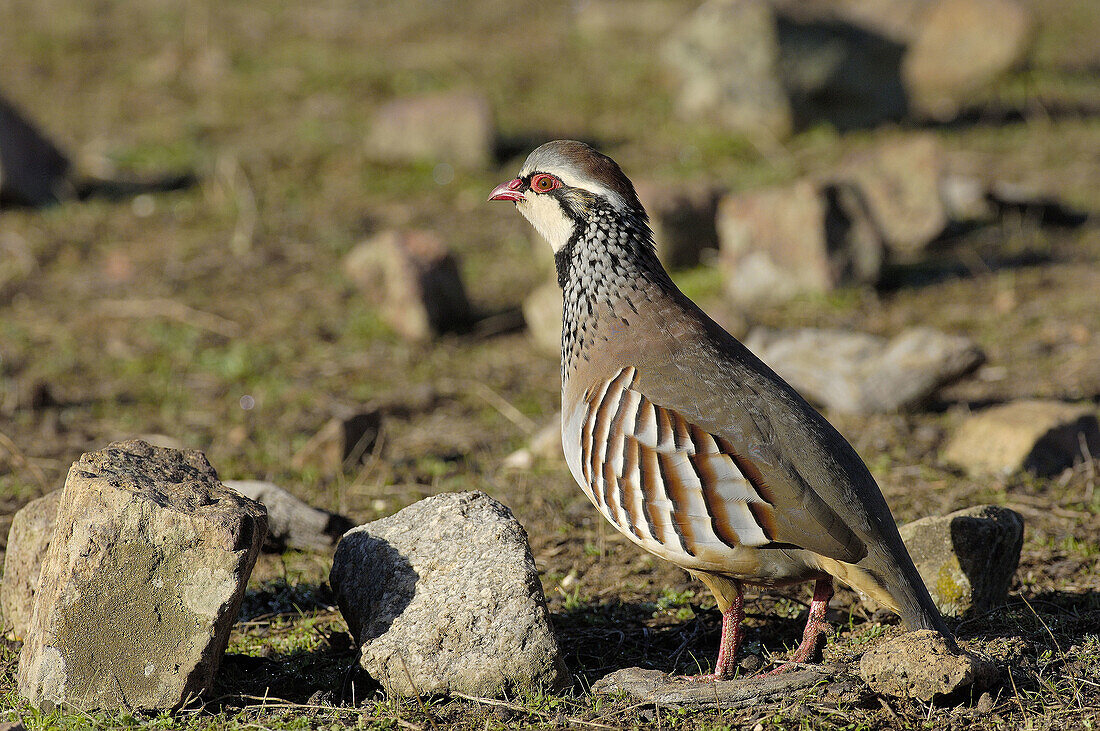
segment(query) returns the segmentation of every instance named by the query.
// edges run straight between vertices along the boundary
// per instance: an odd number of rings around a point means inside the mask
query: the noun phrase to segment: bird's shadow
[[[615,671],[631,667],[654,669],[675,675],[692,675],[711,672],[716,659],[721,632],[722,616],[716,608],[706,609],[694,606],[691,619],[676,619],[654,602],[630,602],[607,601],[588,603],[576,608],[552,613],[553,626],[567,665],[580,689],[586,689],[601,678]],[[776,599],[768,595],[748,600],[747,615],[752,621],[745,626],[746,636],[740,656],[782,653],[798,644],[806,619],[804,611],[793,617],[786,617],[774,612]]]

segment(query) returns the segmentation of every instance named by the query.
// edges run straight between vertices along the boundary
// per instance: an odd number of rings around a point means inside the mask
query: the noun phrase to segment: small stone
[[[367,411],[348,413],[333,417],[304,445],[292,457],[291,464],[296,470],[312,464],[327,474],[338,474],[366,463],[373,452],[382,424],[382,414],[380,410],[375,409]]]
[[[563,291],[555,278],[534,289],[523,301],[522,310],[530,338],[539,351],[556,357],[560,356],[561,350],[563,303]]]
[[[760,655],[754,654],[748,654],[742,658],[738,664],[743,671],[750,674],[755,673],[760,670],[763,664],[763,661]]]
[[[52,542],[43,562],[30,628],[19,658],[18,691],[39,708],[62,705],[76,709],[173,709],[207,691],[223,655],[244,594],[245,587],[267,529],[264,507],[222,486],[202,452],[161,449],[136,440],[115,443],[102,450],[84,454],[70,470],[58,508],[55,533],[66,539]]]
[[[962,175],[946,174],[940,179],[939,194],[948,218],[953,221],[966,222],[989,221],[995,214],[995,209],[992,201],[990,187],[978,179]]]
[[[26,731],[26,727],[20,722],[0,722],[0,731]]]
[[[490,104],[483,94],[450,91],[397,99],[382,106],[372,118],[366,144],[367,153],[376,160],[392,163],[412,163],[416,162],[445,163],[459,168],[472,169],[485,168],[492,161],[495,132]]]
[[[1015,0],[939,0],[930,4],[917,25],[915,35],[902,64],[902,76],[914,109],[937,119],[946,120],[953,118],[970,100],[974,93],[1022,63],[1029,53],[1034,36],[1034,20],[1028,9]]]
[[[538,460],[563,459],[561,432],[561,416],[559,412],[531,437],[526,447],[519,449],[504,459],[504,466],[514,469],[529,469]]]
[[[914,134],[905,136],[894,136],[868,150],[863,150],[848,157],[837,176],[857,185],[865,198],[871,217],[886,246],[894,253],[908,255],[921,251],[944,230],[948,222],[947,213],[941,198],[940,186],[943,175],[943,156],[937,140],[930,134]]]
[[[9,532],[4,564],[3,581],[0,585],[0,605],[3,609],[4,629],[10,628],[16,637],[21,639],[26,637],[31,621],[34,599],[38,586],[42,562],[53,536],[58,507],[62,494],[62,490],[56,490],[27,504],[15,514]]]
[[[355,247],[344,259],[344,271],[371,303],[379,307],[386,322],[403,338],[413,341],[425,341],[444,333],[464,330],[472,324],[474,318],[459,271],[456,257],[451,253],[438,235],[426,230],[390,230],[373,237]]]
[[[361,649],[361,666],[390,693],[408,697],[460,692],[481,697],[502,697],[564,687],[569,678],[552,632],[540,582],[525,532],[506,507],[481,492],[443,493],[411,505],[396,514],[355,528],[344,536],[336,550],[330,582],[346,622]]]
[[[626,694],[637,702],[671,708],[701,709],[727,708],[759,702],[765,699],[784,696],[835,680],[840,671],[837,667],[823,665],[776,674],[703,683],[671,677],[666,673],[634,667],[616,671],[597,681],[592,688],[593,694]]]
[[[1022,400],[987,408],[968,417],[949,440],[943,454],[944,461],[958,465],[970,474],[1008,474],[1023,470],[1042,476],[1050,476],[1085,459],[1085,452],[1094,457],[1100,456],[1100,428],[1095,410],[1089,405],[1074,405],[1056,401]]]
[[[312,507],[286,490],[271,482],[248,480],[238,481],[224,481],[224,485],[265,506],[268,514],[268,531],[264,546],[265,550],[281,552],[287,548],[306,551],[327,551],[337,544],[342,535],[354,526],[353,522],[345,516]]]
[[[853,192],[827,185],[822,187],[809,180],[801,180],[789,186],[725,196],[718,205],[717,226],[721,250],[720,262],[727,276],[727,293],[735,303],[744,307],[782,302],[802,293],[824,293],[846,284],[877,282],[881,263],[881,244],[860,221],[861,209],[852,198]]]
[[[959,618],[984,613],[1004,603],[1014,574],[1019,562],[1023,540],[1024,522],[1019,513],[993,504],[964,509],[947,515],[922,518],[900,527],[901,536],[936,605],[944,615]]]
[[[649,215],[659,258],[668,270],[682,269],[699,265],[703,250],[718,250],[716,222],[717,204],[721,193],[716,187],[700,183],[686,183],[664,184],[642,181],[636,187],[639,198]]]
[[[992,685],[997,675],[997,669],[992,663],[973,654],[953,651],[944,637],[933,630],[918,630],[893,637],[867,651],[860,660],[859,674],[876,693],[905,698],[916,698],[926,702],[945,696],[955,696],[960,693],[979,691]]]
[[[75,196],[75,189],[69,177],[71,163],[57,147],[47,139],[10,103],[0,96],[0,204],[10,204],[39,207],[70,199]]]
[[[975,712],[980,715],[987,715],[993,710],[994,704],[991,694],[987,691],[982,693],[977,703],[974,708]]]
[[[676,80],[676,108],[681,117],[715,123],[726,129],[772,144],[789,136],[793,129],[793,115],[780,75],[780,51],[774,12],[766,0],[708,0],[671,31],[671,39],[663,46],[663,58]]]
[[[926,401],[936,390],[974,370],[984,359],[984,354],[970,338],[948,335],[929,328],[912,328],[889,340],[868,334],[840,330],[808,329],[785,331],[755,328],[745,340],[745,345],[809,400],[835,411],[860,414],[887,413],[912,408]]]

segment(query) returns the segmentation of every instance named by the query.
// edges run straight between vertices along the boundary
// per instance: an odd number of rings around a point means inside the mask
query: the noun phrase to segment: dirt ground
[[[956,627],[963,643],[998,659],[1010,672],[988,703],[953,706],[894,700],[836,704],[815,695],[721,712],[675,713],[588,694],[592,682],[631,664],[688,674],[713,663],[720,618],[708,594],[682,571],[645,554],[605,526],[558,459],[515,472],[501,462],[557,411],[559,363],[538,352],[522,330],[454,335],[416,346],[397,339],[341,272],[341,257],[368,234],[393,226],[419,225],[446,233],[479,313],[511,313],[552,268],[550,253],[511,209],[482,204],[489,189],[513,174],[528,149],[549,138],[595,139],[634,179],[711,180],[737,190],[818,171],[896,128],[847,133],[817,126],[767,151],[676,116],[656,48],[664,28],[579,29],[576,4],[504,2],[318,3],[8,0],[0,5],[0,89],[71,153],[87,175],[192,171],[200,180],[193,188],[134,201],[94,198],[41,210],[0,210],[0,550],[14,511],[60,485],[78,455],[120,438],[157,434],[204,451],[224,479],[271,479],[312,503],[367,522],[441,491],[481,489],[508,505],[526,527],[574,685],[563,694],[516,699],[505,707],[458,700],[394,701],[359,678],[360,705],[333,707],[334,694],[353,676],[354,650],[325,583],[331,556],[296,552],[261,558],[212,700],[175,716],[41,714],[21,702],[13,688],[17,644],[0,646],[0,722],[21,718],[28,727],[483,729],[525,727],[766,728],[1095,728],[1100,721],[1100,463],[1093,459],[1052,478],[969,478],[939,458],[945,440],[973,408],[1031,395],[1100,405],[1100,6],[1092,0],[1033,0],[1042,21],[1031,66],[989,90],[960,123],[932,126],[954,171],[1028,187],[1092,218],[1080,226],[1055,225],[1031,208],[941,241],[925,261],[891,267],[886,282],[738,316],[722,297],[720,277],[704,268],[676,274],[684,289],[722,323],[851,328],[889,336],[917,324],[973,337],[989,356],[986,365],[915,413],[867,417],[827,414],[869,464],[899,522],[988,502],[1012,507],[1027,520],[1023,554],[1007,606]],[[489,96],[504,145],[497,165],[436,184],[430,167],[377,166],[363,152],[370,113],[393,96],[454,87],[480,89]],[[389,406],[380,444],[363,468],[346,472],[292,466],[293,457],[341,407]],[[798,643],[809,587],[749,596],[749,652],[777,658]],[[848,659],[892,627],[843,589],[834,601],[826,659]]]

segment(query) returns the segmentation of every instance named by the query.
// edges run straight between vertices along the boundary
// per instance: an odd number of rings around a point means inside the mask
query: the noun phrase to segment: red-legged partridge
[[[681,293],[657,259],[648,219],[630,181],[614,161],[579,141],[555,141],[543,145],[529,155],[518,177],[493,189],[490,200],[512,201],[552,247],[564,299],[562,345],[563,445],[569,468],[585,494],[608,521],[637,545],[688,570],[711,589],[723,614],[720,650],[712,678],[732,677],[743,632],[743,584],[777,587],[810,580],[817,581],[803,640],[791,659],[803,663],[815,654],[834,577],[897,612],[909,629],[934,629],[951,638],[901,540],[890,511],[871,474],[849,443],[799,394]]]

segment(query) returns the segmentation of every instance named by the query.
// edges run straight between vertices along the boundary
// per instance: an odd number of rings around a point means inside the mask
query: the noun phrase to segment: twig
[[[883,708],[885,709],[892,720],[898,727],[902,726],[901,720],[889,703],[881,696],[877,696],[878,701]]]
[[[527,435],[534,434],[538,430],[538,425],[502,396],[483,383],[474,381],[470,383],[475,393],[479,396]]]
[[[98,307],[105,315],[123,318],[138,318],[161,317],[179,322],[229,338],[240,335],[242,328],[238,323],[215,314],[195,309],[175,300],[159,298],[142,300],[99,300]]]
[[[39,484],[44,494],[51,490],[45,475],[40,468],[31,461],[12,439],[2,432],[0,432],[0,445],[8,454],[12,463],[15,467],[23,467],[29,472]]]
[[[449,694],[454,697],[491,706],[500,707],[549,719],[557,719],[558,715],[527,708],[521,705],[499,700],[473,696],[452,690]],[[567,723],[597,728],[615,729],[619,727],[567,716],[562,719]]]
[[[415,684],[402,654],[398,653],[398,658],[401,662],[405,674],[408,680],[410,687],[414,692],[421,711],[427,718],[433,730],[434,731],[439,731],[433,717],[429,714],[422,698]]]

